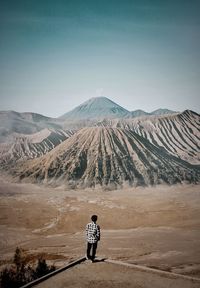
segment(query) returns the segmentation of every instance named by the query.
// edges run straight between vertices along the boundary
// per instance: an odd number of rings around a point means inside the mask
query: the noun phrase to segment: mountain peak
[[[91,98],[75,108],[69,112],[60,117],[63,119],[70,119],[74,120],[85,119],[102,119],[106,117],[109,118],[120,118],[125,116],[129,114],[130,112],[111,100],[104,96],[98,96],[100,97],[95,97]]]
[[[101,95],[102,96],[98,96],[92,97],[88,100],[85,102],[90,101],[94,100],[92,101],[94,101],[102,99],[102,100],[106,100],[107,102],[107,100],[112,102],[110,99],[105,96]]]
[[[160,109],[155,110],[149,114],[154,115],[158,115],[173,114],[178,112],[174,111],[164,108],[166,109],[162,108],[158,108]]]

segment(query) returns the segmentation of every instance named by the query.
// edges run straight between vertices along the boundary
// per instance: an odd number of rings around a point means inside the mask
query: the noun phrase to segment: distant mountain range
[[[58,118],[52,118],[34,113],[19,113],[12,111],[0,111],[0,167],[19,180],[24,181],[47,183],[57,185],[64,184],[69,187],[91,187],[100,186],[113,188],[120,187],[127,184],[132,186],[143,185],[154,185],[162,183],[172,184],[185,182],[198,183],[200,179],[200,115],[192,111],[176,112],[165,109],[159,109],[150,113],[140,110],[130,112],[112,101],[105,97],[96,97],[85,102],[69,112]]]
[[[18,136],[14,133],[21,134],[30,134],[38,132],[46,128],[53,129],[76,130],[86,126],[93,126],[96,120],[126,118],[133,118],[141,116],[172,114],[177,113],[167,109],[159,109],[150,113],[148,113],[142,110],[136,110],[131,112],[125,109],[114,102],[105,97],[94,97],[85,102],[74,109],[60,117],[56,118],[47,117],[40,114],[28,112],[22,113],[17,112],[13,111],[0,111],[0,143],[5,142],[9,140],[13,141],[13,137]]]
[[[177,112],[166,109],[159,109],[154,111],[150,113],[148,113],[142,110],[129,111],[122,107],[117,104],[109,99],[105,97],[101,96],[102,97],[96,97],[92,98],[75,108],[69,112],[60,117],[62,119],[71,119],[75,120],[86,119],[94,119],[113,118],[136,117],[146,115],[159,115],[176,113]]]
[[[54,129],[62,129],[62,126],[57,119],[48,117],[35,113],[20,113],[13,111],[0,111],[0,143],[6,141],[10,138],[12,139],[13,134],[17,133],[18,134],[30,134],[35,133],[42,130],[43,129],[47,128]]]

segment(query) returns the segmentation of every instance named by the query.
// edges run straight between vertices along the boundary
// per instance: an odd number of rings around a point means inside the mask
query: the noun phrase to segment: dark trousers
[[[87,258],[93,260],[95,259],[96,252],[97,246],[97,242],[95,243],[89,243],[88,241],[87,246]],[[92,253],[91,255],[91,251],[92,249]]]

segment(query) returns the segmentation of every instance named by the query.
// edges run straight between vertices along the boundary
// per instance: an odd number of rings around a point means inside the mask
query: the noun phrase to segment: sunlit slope
[[[98,123],[98,126],[115,127],[127,129],[135,132],[139,135],[150,141],[151,143],[159,148],[162,147],[171,154],[193,164],[200,164],[200,115],[196,113],[189,110],[187,110],[182,113],[173,114],[164,116],[148,116],[140,117],[132,119],[123,119],[105,120]]]
[[[22,181],[25,177],[27,181],[39,182],[70,183],[74,185],[83,186],[110,185],[112,186],[130,184],[128,185],[144,185],[165,183],[172,184],[179,182],[186,181],[196,183],[199,179],[199,166],[192,165],[168,153],[166,149],[153,144],[147,139],[130,130],[115,128],[96,127],[92,128],[83,128],[44,156],[34,160],[28,161],[15,172]]]
[[[69,131],[49,129],[44,129],[36,133],[29,135],[20,134],[16,134],[12,142],[4,143],[0,143],[0,164],[2,169],[8,169],[19,161],[24,161],[28,159],[31,159],[39,157],[45,154],[54,148],[73,134],[73,131]]]

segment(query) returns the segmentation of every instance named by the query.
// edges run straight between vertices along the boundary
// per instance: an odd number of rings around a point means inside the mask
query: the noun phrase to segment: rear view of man
[[[91,220],[93,221],[86,225],[86,229],[87,245],[87,256],[86,258],[91,260],[93,263],[95,258],[97,246],[98,241],[100,241],[100,226],[96,224],[97,218],[98,218],[97,215],[92,215]]]

